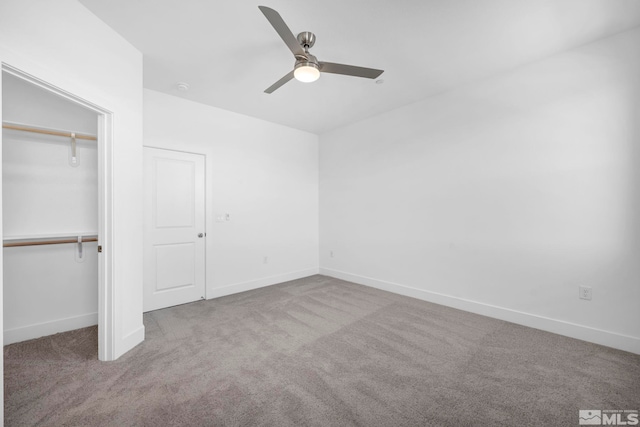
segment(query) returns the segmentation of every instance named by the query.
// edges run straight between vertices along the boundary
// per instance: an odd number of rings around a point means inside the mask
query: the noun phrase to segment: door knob
[[[203,233],[199,233],[198,236],[200,238],[201,238],[205,235]]]

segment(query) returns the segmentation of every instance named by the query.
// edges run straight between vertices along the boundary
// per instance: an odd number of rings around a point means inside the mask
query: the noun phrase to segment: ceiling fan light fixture
[[[299,81],[308,83],[316,81],[320,76],[320,71],[318,65],[312,62],[301,62],[296,65],[294,72],[294,77]]]
[[[384,71],[370,68],[327,62],[319,62],[316,57],[308,51],[315,43],[316,38],[314,34],[308,31],[300,32],[296,38],[293,34],[278,12],[266,6],[257,6],[287,46],[296,60],[293,71],[289,71],[286,75],[266,89],[264,92],[270,94],[294,78],[302,82],[311,82],[315,81],[319,78],[321,69],[323,73],[335,74],[374,79],[378,78]]]

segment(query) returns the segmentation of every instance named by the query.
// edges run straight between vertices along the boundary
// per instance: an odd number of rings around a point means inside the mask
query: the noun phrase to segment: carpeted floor
[[[97,328],[88,328],[5,347],[5,426],[336,426],[577,426],[579,409],[640,409],[640,356],[488,318],[322,276],[315,276],[231,296],[155,311],[145,315],[146,341],[113,363],[97,361]]]

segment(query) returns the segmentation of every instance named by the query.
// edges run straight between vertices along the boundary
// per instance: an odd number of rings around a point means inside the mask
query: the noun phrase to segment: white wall
[[[640,353],[640,262],[640,77],[640,28],[576,49],[480,82],[342,128],[320,136],[321,272],[326,274]],[[593,301],[578,300],[578,285],[593,287]]]
[[[204,154],[206,158],[206,221],[207,235],[206,258],[206,297],[211,298],[307,276],[318,273],[318,137],[312,134],[149,90],[144,90],[144,145],[149,146]],[[230,214],[230,221],[217,222],[215,217]],[[268,263],[264,264],[264,257],[268,257]]]
[[[77,163],[74,168],[69,163],[71,139],[3,129],[2,156],[3,239],[21,236],[45,237],[49,235],[68,235],[98,234],[97,145],[95,141],[77,140]],[[78,245],[71,244],[4,248],[4,343],[7,344],[92,325],[98,324],[98,263],[97,242],[83,243],[82,258],[78,252]],[[3,72],[3,120],[18,123],[95,135],[97,131],[98,114]]]
[[[78,133],[97,135],[97,113],[90,110],[12,75],[7,73],[2,73],[3,85],[2,101],[5,106],[3,110],[3,121],[7,121],[49,128],[74,131]],[[96,142],[91,142],[92,146],[96,146]],[[30,134],[33,138],[37,135]],[[83,143],[81,139],[78,143]]]
[[[144,339],[144,327],[142,321],[142,214],[141,210],[142,180],[141,174],[142,154],[142,54],[75,0],[62,0],[54,2],[43,0],[3,0],[0,4],[0,61],[56,86],[89,102],[113,113],[113,175],[112,240],[113,262],[107,267],[114,283],[114,349],[108,358],[117,358]]]
[[[0,307],[3,307],[4,302],[3,287],[3,283],[2,278],[4,273],[3,258],[3,252],[0,250]],[[0,197],[0,235],[3,235],[3,208],[2,197]],[[0,355],[0,378],[4,378],[4,370],[3,351]],[[0,406],[0,426],[4,426],[4,404]],[[4,380],[2,381],[3,387],[0,387],[0,401],[4,402]],[[4,330],[3,316],[0,314],[0,331]],[[3,89],[2,79],[0,77],[0,102],[2,97]],[[0,334],[0,345],[4,346],[4,339],[3,334]],[[0,103],[0,120],[3,116],[2,101]],[[0,150],[0,170],[2,167],[2,150]],[[2,144],[2,134],[0,131],[0,147]]]

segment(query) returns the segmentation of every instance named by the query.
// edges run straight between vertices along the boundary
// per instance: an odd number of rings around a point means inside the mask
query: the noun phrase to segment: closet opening
[[[109,265],[111,260],[110,215],[110,162],[111,114],[69,93],[3,64],[2,71],[2,197],[3,269],[2,287],[4,300],[3,319],[3,336],[5,345],[81,328],[97,325],[98,359],[114,360],[112,316],[113,299]]]

